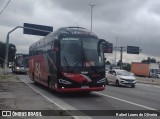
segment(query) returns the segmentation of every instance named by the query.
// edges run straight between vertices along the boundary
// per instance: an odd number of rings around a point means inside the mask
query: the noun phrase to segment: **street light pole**
[[[123,63],[122,61],[123,57],[123,48],[125,47],[120,47],[120,69],[122,69]]]
[[[89,5],[91,8],[91,33],[92,31],[92,23],[93,11],[93,7],[96,5],[90,4]]]
[[[49,31],[37,29],[35,28],[26,27],[20,26],[18,26],[16,27],[7,33],[6,41],[6,45],[5,56],[4,69],[4,73],[7,74],[7,69],[8,59],[9,45],[9,35],[14,31],[19,28],[27,29],[39,31],[50,33]]]
[[[116,42],[115,55],[115,65],[117,65],[117,35],[116,37]]]

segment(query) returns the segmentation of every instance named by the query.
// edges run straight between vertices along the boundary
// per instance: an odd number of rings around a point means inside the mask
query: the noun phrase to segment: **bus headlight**
[[[106,78],[104,78],[98,81],[96,82],[99,83],[105,83],[106,82]]]
[[[70,85],[72,83],[63,79],[59,79],[59,83],[66,84]]]

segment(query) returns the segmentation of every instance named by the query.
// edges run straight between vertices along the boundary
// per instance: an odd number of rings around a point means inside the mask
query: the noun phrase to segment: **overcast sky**
[[[91,9],[88,4],[92,4],[96,5],[93,10],[93,32],[98,35],[99,38],[102,38],[113,43],[115,47],[117,35],[117,46],[122,46],[126,47],[128,45],[134,46],[138,46],[142,49],[142,53],[139,55],[132,55],[124,53],[124,61],[130,62],[133,61],[140,61],[149,57],[153,57],[160,61],[160,0],[11,0],[10,4],[7,7],[0,16],[0,41],[6,42],[6,34],[16,26],[21,26],[25,23],[29,23],[45,25],[53,26],[55,31],[58,28],[66,26],[80,26],[85,28],[90,29],[90,23]],[[31,44],[39,39],[40,37],[25,35],[23,35],[22,29],[18,29],[10,35],[10,42],[15,44],[17,47],[17,52],[28,53],[28,49]],[[3,9],[8,0],[0,0],[0,11]],[[111,55],[107,55],[108,60],[114,61],[115,57],[114,53]],[[117,54],[117,60],[119,60],[119,54]]]

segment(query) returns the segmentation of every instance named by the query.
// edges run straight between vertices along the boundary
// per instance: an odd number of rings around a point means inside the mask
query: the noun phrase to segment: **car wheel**
[[[106,85],[110,84],[109,83],[106,77]]]
[[[119,86],[119,82],[120,81],[116,80],[116,86],[119,87],[120,85]]]
[[[134,88],[135,86],[135,84],[132,84],[131,87]]]

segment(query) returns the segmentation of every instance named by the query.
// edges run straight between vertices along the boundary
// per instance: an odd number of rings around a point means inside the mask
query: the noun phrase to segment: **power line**
[[[11,0],[9,0],[5,6],[0,13],[1,15],[3,12],[9,4]]]

